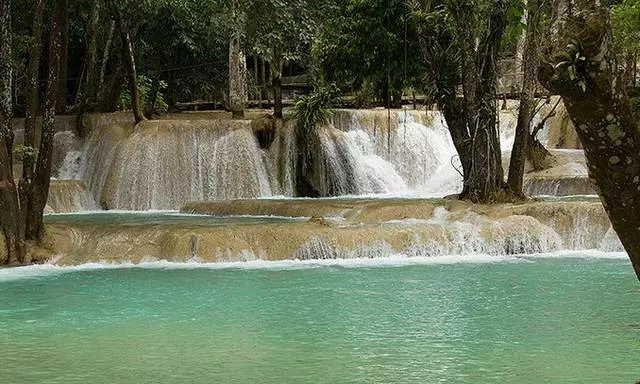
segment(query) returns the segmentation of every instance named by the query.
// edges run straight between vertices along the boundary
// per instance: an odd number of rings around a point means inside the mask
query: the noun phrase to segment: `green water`
[[[58,270],[44,268],[0,270],[0,383],[581,383],[632,383],[640,378],[640,288],[626,259],[565,258],[493,263],[412,265],[399,267],[289,266],[278,264],[259,269],[174,267]]]

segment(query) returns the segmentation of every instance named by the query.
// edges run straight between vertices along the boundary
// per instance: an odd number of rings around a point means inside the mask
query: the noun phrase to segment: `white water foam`
[[[44,264],[0,269],[0,283],[26,279],[43,278],[67,273],[103,270],[134,269],[169,270],[231,270],[235,269],[246,270],[291,270],[325,268],[398,268],[411,266],[434,265],[476,264],[536,262],[536,260],[555,259],[594,259],[625,260],[629,258],[625,252],[605,252],[597,250],[587,250],[585,251],[565,251],[549,253],[522,255],[500,256],[479,254],[469,255],[451,255],[432,257],[418,256],[410,257],[400,254],[390,255],[388,257],[370,258],[310,260],[288,260],[276,261],[256,260],[241,262],[202,263],[194,262],[147,261],[136,264],[128,262],[122,263],[90,263],[74,266],[59,266],[52,264]]]

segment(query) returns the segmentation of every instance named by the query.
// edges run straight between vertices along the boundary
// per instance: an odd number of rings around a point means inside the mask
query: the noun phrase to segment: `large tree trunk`
[[[55,116],[58,86],[58,78],[60,69],[62,52],[62,32],[57,24],[56,15],[60,7],[67,3],[63,0],[54,0],[50,31],[49,64],[43,117],[42,134],[37,160],[29,207],[28,217],[25,236],[29,240],[41,240],[44,232],[43,221],[43,213],[46,205],[50,182],[53,141],[55,133]]]
[[[538,64],[538,33],[541,11],[538,4],[540,0],[529,0],[527,6],[527,28],[522,62],[523,70],[523,80],[515,138],[511,155],[507,185],[512,194],[521,198],[524,198],[523,185],[525,166],[530,138],[530,127],[533,116],[535,105],[536,75]]]
[[[471,173],[472,159],[471,144],[471,140],[464,117],[463,104],[463,100],[452,97],[439,98],[438,106],[442,112],[444,116],[461,164],[462,169],[460,171],[463,178]],[[469,193],[467,184],[463,182],[463,189],[460,196],[465,196]],[[453,91],[448,95],[455,95],[455,91]]]
[[[56,113],[60,114],[64,114],[66,111],[68,88],[68,65],[69,15],[69,10],[68,0],[52,0],[55,1],[60,1],[56,15],[56,22],[61,33],[61,44],[60,65],[58,80],[58,84],[56,104]]]
[[[486,35],[476,37],[468,26],[474,24],[476,8],[467,4],[455,4],[450,11],[456,16],[458,35],[461,41],[462,51],[462,79],[464,99],[464,112],[471,142],[471,162],[469,174],[464,174],[465,190],[461,197],[477,202],[493,202],[503,190],[503,175],[497,118],[497,106],[495,100],[497,76],[497,64],[500,45],[506,25],[506,5],[501,1],[496,1],[490,12]]]
[[[282,48],[278,46],[273,48],[273,56],[271,64],[271,70],[272,82],[274,101],[274,116],[277,118],[283,118],[282,91],[282,73],[283,65]]]
[[[27,77],[28,87],[27,92],[28,98],[27,102],[24,137],[24,145],[27,150],[23,155],[23,172],[20,187],[21,223],[23,233],[28,219],[27,215],[29,211],[29,203],[34,174],[34,165],[37,157],[35,136],[36,128],[36,121],[39,109],[39,85],[38,80],[42,46],[42,34],[43,22],[44,0],[37,0],[35,5],[33,25],[32,29],[33,33],[31,46],[29,50],[29,60]]]
[[[613,50],[609,8],[591,0],[575,0],[576,9],[566,21],[565,28],[549,52],[549,62],[541,65],[538,76],[545,87],[561,95],[568,112],[577,129],[578,135],[584,147],[590,176],[608,214],[614,229],[618,234],[633,264],[636,274],[640,280],[640,131],[632,113],[629,101],[622,83],[617,77],[617,68]],[[586,60],[576,60],[576,76],[570,76],[568,68],[572,63],[559,64],[567,60],[563,54],[570,42],[576,42],[578,52],[571,52],[573,58],[577,54]]]
[[[2,227],[7,257],[2,262],[7,263],[22,262],[25,256],[24,239],[21,229],[19,211],[19,202],[12,169],[12,158],[13,135],[11,124],[12,110],[11,86],[12,74],[12,55],[11,8],[9,0],[0,0],[0,7],[0,223]]]
[[[241,34],[239,30],[234,30],[231,35],[229,50],[229,107],[232,113],[234,119],[243,119],[248,97],[247,94],[247,75],[246,58],[241,48],[240,42]]]

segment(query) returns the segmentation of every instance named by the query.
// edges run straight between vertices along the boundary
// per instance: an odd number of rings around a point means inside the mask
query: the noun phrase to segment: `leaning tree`
[[[640,131],[633,115],[629,99],[624,88],[614,50],[609,6],[602,1],[586,0],[572,0],[571,12],[565,12],[558,28],[557,39],[547,49],[545,55],[547,59],[539,68],[539,79],[545,87],[561,96],[585,150],[590,177],[601,199],[613,226],[633,263],[636,274],[640,280]]]

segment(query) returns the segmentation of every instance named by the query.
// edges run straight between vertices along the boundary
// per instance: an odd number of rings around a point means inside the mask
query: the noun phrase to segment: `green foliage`
[[[17,159],[18,159],[22,161],[27,158],[36,159],[37,157],[38,150],[35,148],[30,146],[20,145],[16,145],[13,152]]]
[[[570,80],[576,82],[584,93],[586,90],[586,77],[583,75],[586,58],[583,56],[580,44],[576,41],[573,41],[567,45],[566,50],[562,52],[561,61],[557,62],[554,66],[555,69],[562,68],[566,68]]]
[[[615,44],[619,52],[626,54],[632,54],[636,56],[640,54],[640,0],[624,0],[617,4],[612,6],[612,20]]]
[[[146,116],[150,116],[167,112],[168,106],[165,100],[164,92],[166,92],[167,84],[165,81],[152,79],[143,75],[139,75],[137,79],[138,89],[140,97],[140,101]],[[128,87],[124,86],[118,102],[118,110],[129,110],[131,106],[131,95]]]
[[[221,1],[179,0],[163,0],[154,2],[155,5],[137,34],[136,55],[140,73],[158,77],[167,83],[167,102],[172,103],[179,101],[208,100],[214,98],[214,92],[226,89],[228,70],[228,47],[230,31],[225,4]],[[217,98],[222,98],[220,93]]]
[[[299,97],[295,102],[294,111],[294,117],[297,121],[298,127],[306,132],[313,130],[316,126],[320,126],[328,124],[331,116],[331,108],[335,103],[339,90],[334,83],[327,85],[317,85],[310,94]]]
[[[294,117],[296,120],[296,140],[302,167],[301,172],[304,176],[314,173],[314,167],[318,167],[322,165],[313,159],[322,152],[320,139],[316,128],[328,125],[331,115],[331,108],[337,98],[339,90],[334,83],[329,85],[323,84],[316,85],[313,91],[309,95],[301,96],[296,100],[294,108]]]
[[[420,62],[419,49],[415,38],[416,32],[403,1],[371,0],[349,0],[344,2],[334,15],[328,19],[319,36],[314,42],[312,49],[313,58],[317,63],[325,80],[337,83],[342,88],[371,97],[372,89],[374,98],[377,102],[385,104],[389,101],[398,106],[404,88],[412,87],[416,89],[422,89],[422,77],[423,69]]]
[[[305,62],[309,46],[317,35],[324,22],[332,13],[335,9],[337,0],[231,0],[237,6],[244,11],[246,23],[244,28],[245,36],[245,42],[248,52],[252,51],[271,62],[274,58],[274,49],[278,49],[282,52],[284,60]]]
[[[461,82],[461,51],[460,44],[456,36],[455,25],[451,14],[443,4],[435,5],[433,7],[415,8],[412,13],[413,20],[416,24],[423,42],[421,47],[423,63],[425,68],[424,85],[425,93],[432,99],[440,103],[446,102],[451,96],[455,97],[456,88]]]
[[[365,80],[362,85],[360,89],[355,92],[355,96],[354,103],[357,108],[370,108],[374,106],[376,98],[376,91],[372,83]]]
[[[504,33],[502,44],[503,48],[501,49],[508,55],[515,55],[522,37],[526,30],[526,24],[523,20],[525,13],[525,5],[523,0],[511,0],[506,3],[508,9],[506,14],[507,16],[507,26]]]

